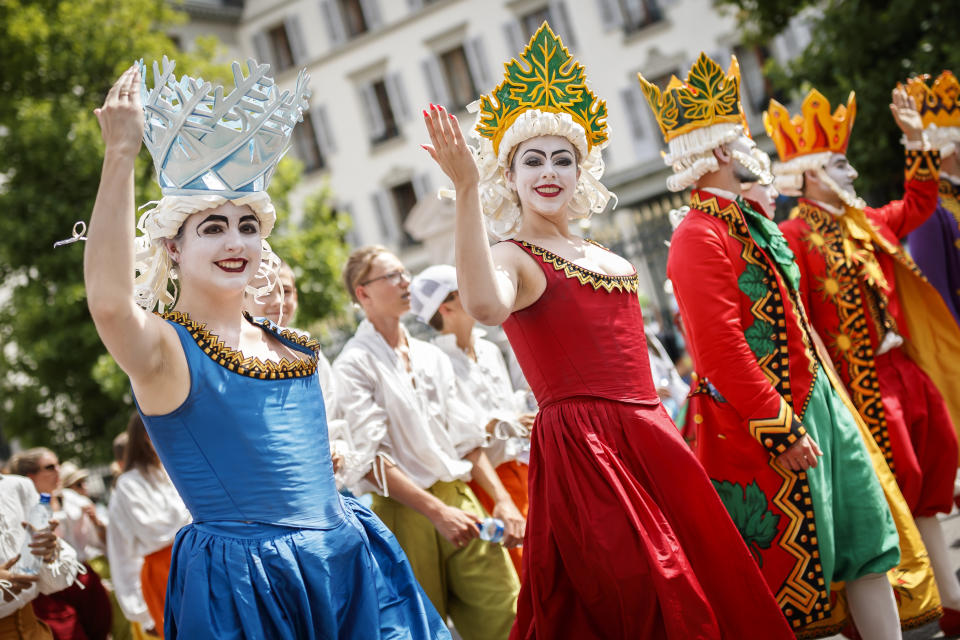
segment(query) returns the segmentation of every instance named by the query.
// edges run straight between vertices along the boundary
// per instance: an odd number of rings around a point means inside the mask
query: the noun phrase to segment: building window
[[[340,8],[347,36],[352,38],[362,34],[369,30],[368,24],[360,0],[336,0],[340,3]]]
[[[400,239],[401,248],[406,248],[416,244],[416,242],[405,229],[405,224],[408,217],[417,202],[416,190],[412,181],[408,181],[397,185],[389,189],[393,207],[396,214],[398,226],[401,232]]]
[[[764,76],[763,69],[766,62],[770,57],[768,48],[755,46],[738,46],[733,49],[741,68],[741,95],[743,103],[748,106],[753,113],[758,114],[763,112],[767,107],[771,98],[783,101],[784,95],[773,90],[772,83]]]
[[[324,155],[321,149],[314,120],[310,112],[303,112],[303,121],[293,129],[293,142],[298,157],[304,164],[304,169],[308,172],[323,169],[326,165]]]
[[[370,140],[372,144],[378,144],[396,137],[400,135],[400,121],[409,116],[406,100],[399,74],[392,73],[372,82],[362,85],[359,90],[361,100],[369,126]]]
[[[336,45],[352,39],[374,30],[380,26],[381,20],[378,4],[378,0],[322,0],[321,7],[332,44]]]
[[[459,46],[440,54],[439,59],[443,78],[448,90],[450,104],[446,106],[451,110],[460,110],[477,98],[480,93],[476,86],[464,46]]]
[[[524,43],[528,42],[533,35],[545,21],[551,24],[552,28],[557,29],[556,22],[551,14],[551,7],[545,6],[520,16],[520,22],[524,37]],[[558,34],[562,38],[566,37],[566,34]]]
[[[288,37],[286,26],[282,23],[266,31],[270,50],[270,59],[276,66],[276,71],[282,71],[294,66],[294,56],[290,41]]]
[[[622,28],[625,33],[632,33],[662,20],[663,14],[657,0],[600,0],[601,16],[605,28]]]

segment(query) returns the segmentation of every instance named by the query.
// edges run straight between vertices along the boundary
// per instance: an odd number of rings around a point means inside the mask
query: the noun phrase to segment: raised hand
[[[917,107],[912,97],[910,97],[903,85],[896,87],[892,92],[892,101],[890,108],[895,121],[908,140],[917,141],[922,140],[923,123]]]
[[[107,152],[133,157],[140,150],[144,127],[144,116],[140,98],[140,73],[138,64],[134,64],[125,71],[110,89],[102,107],[93,110],[100,125]]]
[[[432,144],[420,146],[427,151],[453,183],[457,192],[479,183],[479,174],[470,149],[467,145],[457,118],[453,115],[448,113],[444,107],[431,104],[429,111],[423,110],[424,119]]]

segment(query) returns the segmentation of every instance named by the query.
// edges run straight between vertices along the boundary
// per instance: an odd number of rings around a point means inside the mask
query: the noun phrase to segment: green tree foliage
[[[720,4],[734,8],[748,38],[758,44],[766,44],[796,16],[808,19],[812,27],[813,40],[802,54],[783,69],[771,62],[766,70],[776,88],[790,91],[793,98],[802,98],[810,87],[816,87],[835,105],[845,102],[848,92],[854,90],[857,96],[857,113],[848,156],[861,175],[856,186],[871,204],[882,204],[891,199],[902,197],[903,152],[899,141],[900,133],[889,111],[890,93],[896,84],[917,73],[938,74],[945,69],[960,71],[960,48],[955,45],[960,28],[960,12],[954,0],[721,0]]]
[[[142,58],[148,65],[165,54],[177,61],[177,71],[224,83],[232,77],[213,38],[199,39],[190,54],[177,50],[165,30],[187,19],[166,0],[0,0],[0,273],[0,427],[7,438],[18,437],[27,445],[43,444],[55,448],[62,458],[76,457],[91,462],[109,458],[109,441],[125,424],[132,407],[128,382],[102,347],[87,310],[82,279],[82,242],[53,250],[54,241],[68,237],[75,221],[88,219],[97,191],[103,148],[93,109],[100,105],[111,84],[132,61]],[[137,162],[137,203],[159,198],[150,157],[144,148]],[[294,161],[284,162],[288,190],[301,174]],[[319,213],[308,214],[309,220],[331,218],[330,211],[317,204]],[[312,291],[311,277],[322,271],[311,265],[302,284]],[[318,245],[332,255],[336,252],[318,240]]]
[[[278,211],[278,224],[268,241],[275,252],[292,267],[296,276],[299,295],[298,309],[295,324],[319,337],[350,323],[352,316],[349,312],[350,299],[339,279],[350,251],[344,239],[352,224],[348,214],[333,207],[332,193],[328,185],[305,198],[300,218],[290,215],[289,195],[299,180],[303,165],[292,159],[285,159],[280,165],[271,182],[271,196]]]

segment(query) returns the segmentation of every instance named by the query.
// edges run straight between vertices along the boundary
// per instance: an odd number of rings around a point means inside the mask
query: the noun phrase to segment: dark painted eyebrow
[[[242,216],[239,220],[240,223],[250,220],[254,221],[259,222],[259,221],[256,216],[251,214],[249,214]]]
[[[202,225],[208,222],[223,222],[224,224],[228,224],[228,219],[224,216],[215,214],[211,214],[204,219],[198,226]]]
[[[533,148],[525,150],[523,154],[524,156],[528,153],[535,153],[542,156],[546,159],[546,153],[538,149],[531,149]]]
[[[559,149],[561,150],[554,151],[551,155],[551,157],[555,156],[555,155],[563,153],[572,154],[571,150],[565,149]]]

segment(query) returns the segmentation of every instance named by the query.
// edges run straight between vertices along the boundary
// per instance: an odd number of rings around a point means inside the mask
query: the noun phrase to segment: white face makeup
[[[826,174],[837,186],[841,190],[855,197],[856,193],[853,183],[858,176],[857,172],[850,164],[845,154],[833,153],[824,168]]]
[[[579,176],[579,170],[573,144],[564,137],[551,135],[532,138],[518,145],[513,158],[512,168],[505,172],[508,186],[518,193],[522,211],[534,212],[549,218],[567,215],[567,206],[574,194]]]
[[[260,223],[249,207],[228,202],[215,208],[193,214],[185,221],[178,239],[166,243],[171,256],[178,265],[180,282],[184,288],[210,288],[241,293],[259,269],[261,254]]]
[[[776,209],[776,201],[779,194],[774,185],[762,185],[756,182],[742,184],[742,194],[744,198],[760,205],[761,211],[765,216],[772,220],[774,217]]]

